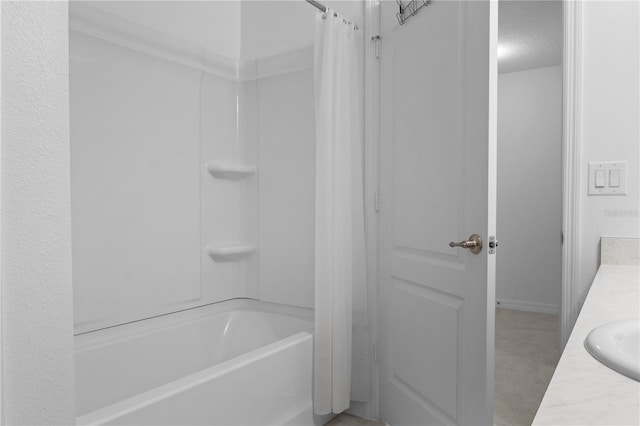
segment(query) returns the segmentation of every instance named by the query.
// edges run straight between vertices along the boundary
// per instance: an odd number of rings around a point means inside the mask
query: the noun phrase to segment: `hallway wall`
[[[561,299],[561,264],[562,194],[561,167],[562,145],[562,66],[554,66],[502,74],[498,77],[498,177],[497,236],[500,243],[497,260],[497,301],[500,307],[546,313],[558,313]]]

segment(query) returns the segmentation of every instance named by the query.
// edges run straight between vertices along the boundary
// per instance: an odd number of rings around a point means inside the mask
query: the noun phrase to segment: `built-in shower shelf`
[[[211,258],[217,261],[232,261],[241,259],[256,251],[256,244],[245,242],[232,242],[230,243],[210,244],[207,248],[208,253]]]
[[[219,163],[212,163],[207,163],[207,169],[211,175],[217,178],[232,180],[241,180],[255,173],[256,168],[254,166],[245,164]]]

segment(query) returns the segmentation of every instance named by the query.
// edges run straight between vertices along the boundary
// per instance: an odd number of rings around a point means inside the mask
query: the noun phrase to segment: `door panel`
[[[494,255],[487,255],[486,242],[495,229],[495,181],[491,178],[495,173],[495,44],[497,40],[496,5],[479,1],[462,2],[444,1],[434,2],[401,26],[396,22],[397,3],[383,1],[381,8],[382,37],[381,54],[380,151],[381,204],[380,221],[380,397],[382,418],[392,425],[468,424],[492,424],[494,269]],[[449,247],[449,242],[467,239],[473,232],[482,236],[485,246],[477,256],[466,249]]]
[[[428,19],[429,7],[422,11],[422,15],[414,17],[415,21],[402,26],[396,26],[390,39],[391,50],[386,49],[382,60],[386,62],[388,52],[391,70],[388,83],[392,85],[394,124],[394,204],[395,245],[399,247],[446,255],[457,255],[457,251],[448,247],[451,236],[457,234],[458,221],[447,219],[456,214],[462,205],[460,176],[449,171],[449,166],[456,161],[460,147],[460,130],[461,110],[460,98],[461,75],[460,58],[457,53],[460,42],[460,26],[457,7],[443,8],[443,18],[432,22]],[[424,25],[434,26],[432,30],[447,37],[440,41],[421,42],[424,38]],[[412,64],[426,64],[436,57],[439,66],[431,66],[427,69]],[[437,204],[424,202],[424,198],[438,200]],[[421,189],[422,197],[416,197],[416,187]],[[447,180],[447,185],[440,185],[443,179]],[[437,227],[431,226],[434,222],[442,225]]]
[[[391,362],[394,385],[403,387],[405,391],[433,409],[440,409],[445,416],[453,420],[456,416],[457,376],[459,345],[459,318],[463,301],[454,295],[439,292],[418,283],[397,279],[393,280],[393,291],[394,301],[391,336]],[[423,324],[440,324],[440,326],[425,328]],[[420,353],[420,358],[412,355]]]

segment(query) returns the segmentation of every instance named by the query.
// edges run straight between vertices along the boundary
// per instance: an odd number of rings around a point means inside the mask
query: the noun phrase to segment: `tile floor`
[[[327,423],[325,426],[381,426],[385,426],[384,422],[380,420],[374,421],[368,420],[358,417],[343,413],[334,418],[331,422]]]
[[[557,346],[558,334],[558,315],[552,315],[502,309],[496,309],[496,329],[494,422],[496,426],[529,426],[532,422],[557,363],[559,356]],[[346,414],[341,414],[328,423],[327,426],[385,426],[383,421],[371,421]]]
[[[501,309],[496,309],[495,387],[494,410],[494,422],[496,426],[530,426],[554,371],[559,358],[558,347],[558,315],[553,315]]]

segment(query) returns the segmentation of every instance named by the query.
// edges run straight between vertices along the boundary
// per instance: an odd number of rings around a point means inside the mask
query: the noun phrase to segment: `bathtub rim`
[[[253,299],[246,299],[232,299],[187,309],[97,330],[85,332],[74,335],[74,354],[114,343],[128,340],[163,329],[178,327],[193,322],[201,320],[207,317],[236,311],[261,312],[291,317],[309,322],[308,332],[313,333],[314,319],[314,310],[312,309],[261,301]]]

